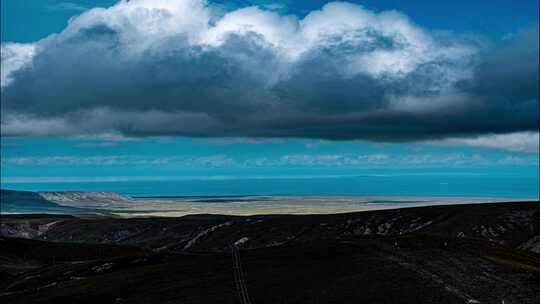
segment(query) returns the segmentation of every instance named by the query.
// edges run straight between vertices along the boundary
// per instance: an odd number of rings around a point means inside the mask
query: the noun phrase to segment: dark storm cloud
[[[401,14],[394,12],[373,13],[355,5],[344,3],[332,3],[300,20],[295,17],[251,8],[234,11],[222,16],[214,16],[212,9],[199,1],[156,2],[140,0],[120,3],[111,8],[91,10],[72,20],[64,31],[31,45],[2,44],[2,134],[10,136],[45,136],[95,134],[117,132],[130,136],[180,135],[199,136],[300,137],[334,139],[366,139],[378,141],[404,141],[538,130],[538,30],[524,31],[501,43],[489,45],[454,35],[435,33],[419,28]]]

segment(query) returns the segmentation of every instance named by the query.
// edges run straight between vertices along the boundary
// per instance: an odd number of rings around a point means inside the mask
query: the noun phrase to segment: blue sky
[[[335,142],[319,140],[289,139],[248,139],[242,138],[196,139],[181,137],[169,138],[123,139],[84,139],[2,138],[2,177],[5,183],[55,180],[60,176],[82,181],[93,180],[97,177],[157,177],[171,178],[181,176],[195,177],[216,176],[249,177],[264,175],[273,176],[361,174],[367,172],[378,172],[397,173],[403,171],[434,169],[441,171],[453,171],[466,172],[477,169],[490,170],[493,174],[513,172],[528,176],[538,168],[538,153],[521,152],[437,144],[418,143],[408,144],[380,144],[361,141],[345,141]]]
[[[394,171],[433,168],[440,170],[483,170],[527,176],[538,170],[538,1],[413,1],[369,0],[325,5],[329,1],[216,1],[206,5],[190,0],[193,19],[183,13],[185,8],[165,5],[159,9],[169,10],[171,20],[155,22],[130,12],[139,6],[150,9],[145,1],[119,5],[117,9],[97,10],[115,5],[116,1],[64,1],[2,0],[2,146],[1,175],[3,183],[20,183],[67,177],[83,180],[99,177],[156,177],[225,175],[229,176],[354,174],[368,170]],[[241,9],[253,5],[259,9]],[[244,32],[247,23],[252,32]]]
[[[420,25],[444,30],[472,32],[476,33],[480,32],[493,37],[501,38],[524,27],[538,26],[538,1],[530,0],[516,1],[499,1],[495,2],[487,0],[432,1],[426,0],[407,1],[389,0],[366,0],[364,1],[349,1],[377,11],[388,10],[398,10],[404,12]],[[54,0],[2,0],[2,41],[31,42],[45,37],[52,33],[62,31],[70,17],[79,14],[81,10],[98,6],[105,7],[113,5],[118,0],[82,0],[76,1]],[[239,7],[251,4],[264,5],[281,4],[275,7],[289,13],[304,14],[309,11],[319,8],[330,1],[313,0],[307,1],[218,1],[229,5]],[[23,24],[20,20],[25,20]]]

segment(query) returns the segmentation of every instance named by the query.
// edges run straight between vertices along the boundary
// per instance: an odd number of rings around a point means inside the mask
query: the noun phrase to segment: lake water
[[[518,198],[530,198],[537,199],[539,195],[538,172],[531,172],[516,174],[511,171],[493,174],[487,171],[461,172],[452,171],[448,172],[415,171],[401,174],[391,174],[376,172],[361,175],[303,176],[258,176],[246,177],[224,176],[148,178],[131,178],[115,180],[68,181],[29,183],[2,183],[2,189],[38,191],[58,191],[69,190],[92,191],[109,191],[131,196],[217,196],[240,195],[290,195],[294,196],[325,195],[380,196],[440,196]]]

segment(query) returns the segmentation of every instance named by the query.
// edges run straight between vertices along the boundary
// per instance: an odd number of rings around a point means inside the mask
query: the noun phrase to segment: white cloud
[[[70,138],[77,140],[90,140],[95,141],[116,142],[139,141],[143,139],[131,137],[127,137],[121,134],[117,133],[100,133],[102,134],[83,135],[75,136]]]
[[[538,132],[519,132],[517,133],[484,135],[472,138],[454,138],[446,139],[435,143],[437,144],[463,146],[506,150],[518,152],[528,152],[537,153],[539,152],[540,138]]]
[[[329,3],[302,18],[258,7],[243,8],[223,13],[220,8],[201,0],[133,0],[119,2],[111,7],[89,9],[72,18],[63,31],[31,44],[2,44],[2,136],[63,136],[119,133],[129,136],[170,136],[305,137],[331,139],[364,139],[394,141],[439,138],[465,133],[477,134],[528,129],[539,119],[531,114],[538,107],[537,84],[529,85],[539,73],[531,67],[530,53],[504,51],[500,56],[511,59],[507,65],[478,64],[481,46],[475,40],[422,28],[401,13],[393,11],[374,12],[354,4],[343,2]],[[519,96],[515,96],[514,81],[502,81],[491,76],[505,74],[498,67],[520,67]],[[511,99],[512,107],[524,113],[518,121],[507,119],[493,125],[486,117],[503,114]],[[530,50],[533,33],[525,36],[517,50]],[[485,66],[498,68],[483,74],[478,69]],[[497,92],[484,84],[507,86]],[[442,118],[454,121],[441,127]],[[524,61],[526,65],[513,64],[513,60]]]
[[[77,144],[76,147],[83,148],[108,148],[117,147],[120,145],[116,142],[87,142],[89,143],[85,143]]]
[[[67,135],[72,134],[73,130],[69,123],[60,117],[46,118],[38,118],[30,116],[20,115],[16,114],[12,115],[5,115],[3,111],[2,124],[2,135],[7,134],[11,136],[22,136],[31,134],[34,136],[46,136],[52,133],[56,135]],[[54,132],[50,131],[54,130]]]
[[[88,8],[84,6],[77,3],[71,2],[63,2],[55,4],[49,6],[48,9],[51,11],[68,10],[81,12],[87,10]]]
[[[279,161],[281,165],[289,165],[296,166],[294,165],[309,166],[346,166],[371,165],[375,165],[386,164],[394,161],[389,155],[383,154],[352,155],[350,154],[325,154],[321,155],[303,154],[293,154],[281,157]]]
[[[200,180],[204,181],[211,180],[236,180],[255,179],[259,180],[274,179],[321,179],[350,177],[361,176],[356,174],[319,174],[315,175],[229,175],[177,176],[72,176],[60,177],[56,176],[34,177],[23,176],[19,177],[8,177],[1,179],[5,183],[68,183],[91,182],[96,182],[100,183],[105,182],[119,182],[142,181],[171,181],[194,180]]]
[[[280,144],[285,142],[285,139],[275,138],[260,138],[238,137],[227,137],[223,138],[200,138],[192,140],[195,143],[209,144],[222,145],[231,145],[252,144]]]
[[[189,156],[172,156],[154,157],[135,155],[123,155],[101,156],[43,156],[21,157],[3,157],[1,161],[2,165],[27,166],[127,166],[144,166],[148,165],[157,166],[161,165],[165,166],[170,165],[176,165],[190,167],[200,167],[205,168],[230,166],[236,164],[233,159],[224,155],[214,155],[197,157]]]
[[[12,79],[11,78],[11,74],[21,69],[30,67],[32,59],[36,52],[36,44],[8,43],[2,43],[0,52],[1,56],[0,83],[2,88],[8,85]]]
[[[426,153],[403,154],[397,155],[393,154],[375,153],[369,154],[337,153],[335,154],[294,154],[272,157],[252,157],[246,158],[221,154],[205,156],[164,156],[120,155],[72,156],[60,156],[2,157],[1,166],[147,166],[180,167],[194,169],[225,168],[289,168],[302,167],[307,168],[328,167],[346,169],[355,169],[368,167],[389,166],[446,166],[525,165],[538,165],[538,158],[531,155],[505,155],[493,157],[485,157],[477,153],[438,153],[434,154]]]
[[[399,165],[408,166],[434,166],[443,165],[447,166],[474,165],[482,165],[499,163],[499,160],[494,160],[486,159],[478,154],[451,153],[429,154],[418,154],[391,155],[379,153],[373,154],[331,154],[323,155],[301,154],[286,155],[280,158],[278,164],[290,166],[318,166],[341,167],[345,167],[349,168],[359,166]]]

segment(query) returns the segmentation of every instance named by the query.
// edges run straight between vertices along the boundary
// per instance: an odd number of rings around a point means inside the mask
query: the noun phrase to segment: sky
[[[220,176],[339,176],[377,170],[396,173],[405,170],[479,170],[528,178],[538,170],[539,113],[538,108],[538,1],[405,1],[375,0],[340,2],[316,1],[239,1],[161,0],[101,1],[1,0],[1,98],[1,175],[3,186],[38,182],[177,178]],[[538,182],[537,176],[527,181]]]

